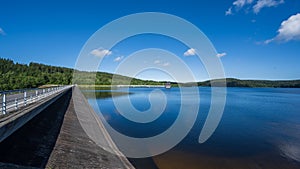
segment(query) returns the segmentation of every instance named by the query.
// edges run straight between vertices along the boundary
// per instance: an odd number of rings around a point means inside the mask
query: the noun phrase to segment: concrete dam
[[[13,112],[2,114],[0,120],[0,169],[19,168],[94,168],[106,169],[110,168],[114,169],[123,168],[133,169],[132,164],[123,156],[116,155],[108,152],[101,148],[88,137],[81,126],[74,109],[74,101],[82,107],[82,112],[87,116],[96,115],[79,89],[75,86],[71,86],[55,91],[50,95],[44,97],[40,96],[41,99],[36,99],[37,101],[17,109],[18,105],[14,103],[9,107],[15,107]],[[117,154],[122,154],[116,147],[110,138],[103,138],[107,140]],[[103,135],[109,136],[106,130],[102,127]],[[2,107],[2,112],[6,111],[10,104],[6,104],[7,107]],[[37,94],[35,98],[39,98]],[[88,118],[92,119],[93,117]]]

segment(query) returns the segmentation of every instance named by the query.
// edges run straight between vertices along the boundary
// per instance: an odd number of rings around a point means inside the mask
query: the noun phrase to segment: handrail
[[[59,92],[71,87],[73,86],[71,85],[67,85],[69,86],[60,86],[45,88],[21,89],[17,90],[3,91],[0,92],[0,117],[10,112],[17,110],[22,107],[24,107],[35,102]]]
[[[0,91],[0,95],[4,93],[17,93],[25,91],[34,90],[39,89],[41,88],[26,88],[24,89],[20,89],[8,90]]]

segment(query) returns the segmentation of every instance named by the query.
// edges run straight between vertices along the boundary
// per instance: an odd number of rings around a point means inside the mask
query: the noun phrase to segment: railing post
[[[26,96],[27,98],[27,93],[28,92],[24,91],[24,105],[25,107],[27,105],[27,101]]]
[[[31,93],[30,98],[29,104],[30,103],[32,103],[33,102],[32,95]]]
[[[2,104],[2,114],[6,114],[6,95],[7,94],[3,93]]]
[[[15,110],[19,109],[18,108],[18,100],[19,99],[15,98]]]
[[[38,99],[38,90],[36,90],[35,93],[36,97],[35,95],[37,101]]]

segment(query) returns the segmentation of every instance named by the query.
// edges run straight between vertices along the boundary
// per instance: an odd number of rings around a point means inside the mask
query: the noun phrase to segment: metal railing
[[[34,103],[42,99],[59,92],[71,87],[72,86],[58,86],[54,87],[46,88],[38,89],[40,88],[32,89],[15,90],[7,91],[0,91],[0,116],[4,115],[10,112],[15,111],[30,104]]]

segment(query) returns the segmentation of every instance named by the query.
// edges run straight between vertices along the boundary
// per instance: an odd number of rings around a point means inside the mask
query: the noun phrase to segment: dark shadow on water
[[[138,169],[159,169],[156,165],[152,158],[150,157],[148,158],[130,158],[128,159],[133,166]]]
[[[132,94],[132,93],[123,92],[119,92],[103,91],[96,91],[98,92],[90,91],[82,91],[82,92],[86,98],[94,98],[94,97],[103,99],[106,98],[111,98],[112,96],[116,97],[117,96],[122,96]]]
[[[45,168],[52,151],[54,147],[61,128],[65,113],[68,107],[72,93],[71,89],[67,94],[60,98],[43,111],[38,115],[31,120],[25,125],[10,136],[2,142],[0,144],[0,168],[4,167],[8,167],[7,163],[14,164],[26,167],[32,167]]]

